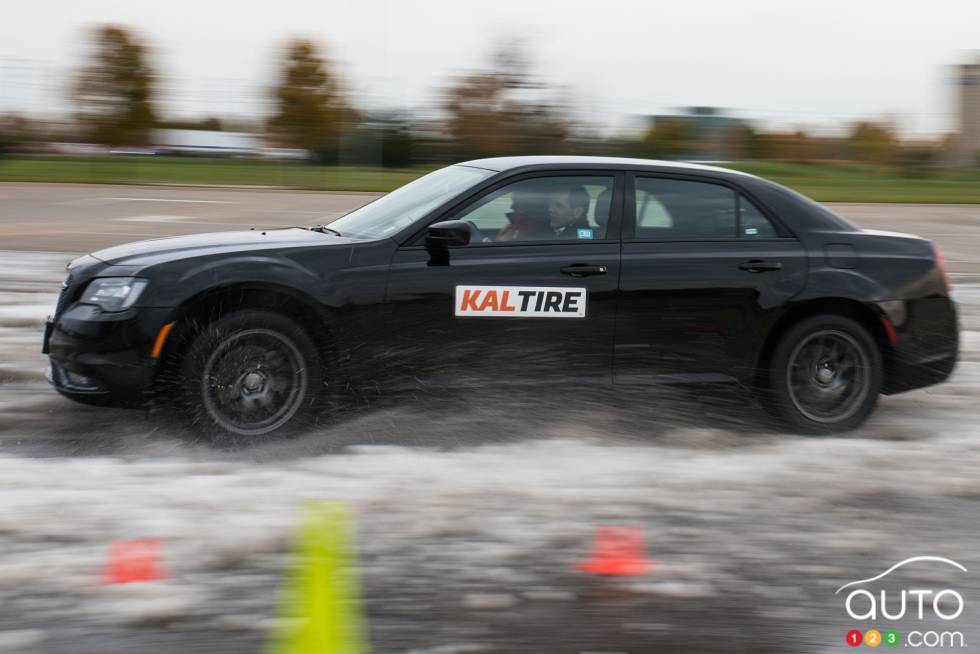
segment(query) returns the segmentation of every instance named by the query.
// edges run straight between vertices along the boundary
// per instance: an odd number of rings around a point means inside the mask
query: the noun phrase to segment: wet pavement
[[[848,629],[962,631],[968,648],[923,651],[969,651],[980,643],[978,525],[980,511],[980,288],[968,273],[956,276],[963,331],[963,359],[947,384],[884,399],[866,427],[838,438],[807,438],[780,433],[755,420],[755,410],[739,391],[711,389],[534,397],[494,394],[478,405],[425,396],[370,397],[293,440],[239,448],[211,448],[157,414],[85,407],[59,397],[44,383],[39,323],[52,308],[68,254],[4,251],[0,264],[0,652],[98,653],[147,652],[259,652],[277,620],[278,588],[304,500],[337,500],[349,503],[357,518],[357,546],[370,640],[376,652],[843,652]],[[924,555],[948,557],[967,567],[967,573],[932,564],[914,564],[890,576],[890,587],[955,588],[965,599],[965,612],[952,623],[905,618],[883,626],[849,619],[837,587],[878,574],[905,558]],[[640,526],[654,571],[637,577],[603,578],[574,567],[588,557],[596,529],[604,524]],[[111,587],[100,583],[111,539],[159,538],[167,580]],[[980,252],[962,240],[962,260],[980,260]]]

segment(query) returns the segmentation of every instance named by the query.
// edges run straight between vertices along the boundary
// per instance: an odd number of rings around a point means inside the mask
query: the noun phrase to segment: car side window
[[[637,178],[635,198],[636,208],[636,229],[634,239],[692,240],[736,237],[736,192],[728,187],[711,183],[659,178]]]
[[[777,232],[773,225],[765,215],[749,200],[744,195],[740,195],[739,199],[740,221],[741,237],[758,238],[774,238],[778,236]]]
[[[613,176],[557,176],[523,179],[490,192],[448,219],[468,221],[475,230],[471,245],[493,243],[562,240],[593,240],[605,238],[609,220],[614,180]]]

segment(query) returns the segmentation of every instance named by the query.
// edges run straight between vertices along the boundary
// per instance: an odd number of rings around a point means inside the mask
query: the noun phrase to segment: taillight
[[[880,316],[880,321],[884,329],[888,343],[891,347],[895,347],[898,341],[898,337],[895,329],[889,318],[884,315]]]
[[[944,257],[936,244],[933,244],[933,251],[936,264],[943,276],[945,283],[947,292],[952,292],[952,281],[948,265]]]

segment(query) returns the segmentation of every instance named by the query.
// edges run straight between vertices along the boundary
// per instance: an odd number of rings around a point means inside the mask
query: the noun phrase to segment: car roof
[[[712,173],[718,175],[730,175],[755,178],[756,176],[736,170],[707,165],[692,163],[621,157],[577,156],[518,156],[487,158],[462,162],[458,165],[471,166],[499,172],[528,167],[545,167],[550,166],[569,167],[574,166],[631,169],[648,169],[660,171],[690,172],[695,171]]]

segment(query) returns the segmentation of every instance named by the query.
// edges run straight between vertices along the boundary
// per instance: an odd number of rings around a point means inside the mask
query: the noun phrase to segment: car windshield
[[[455,165],[432,172],[334,221],[328,227],[346,237],[359,238],[380,238],[389,236],[408,226],[436,207],[495,173],[484,169]]]

